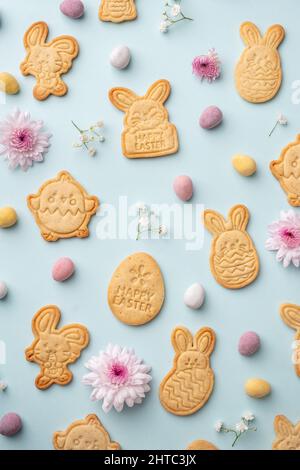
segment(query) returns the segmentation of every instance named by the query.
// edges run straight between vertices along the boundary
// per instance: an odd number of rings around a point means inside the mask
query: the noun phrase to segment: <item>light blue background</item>
[[[0,305],[0,337],[7,345],[7,363],[0,367],[0,378],[8,381],[9,387],[0,397],[0,412],[17,411],[24,420],[24,431],[12,438],[0,437],[0,449],[52,449],[52,432],[66,428],[72,421],[92,412],[96,412],[113,437],[126,449],[182,449],[195,439],[207,439],[222,449],[230,449],[231,436],[217,434],[212,427],[218,418],[233,425],[245,410],[252,410],[257,417],[258,433],[250,433],[238,442],[237,449],[269,449],[274,438],[273,419],[276,414],[284,413],[294,422],[299,420],[299,382],[291,362],[291,344],[294,332],[282,323],[278,313],[279,304],[288,301],[300,303],[299,272],[290,266],[286,271],[264,247],[267,224],[277,218],[280,210],[289,208],[284,194],[268,169],[269,161],[278,157],[283,146],[292,141],[299,130],[299,107],[291,102],[293,80],[300,79],[299,56],[299,0],[250,0],[242,2],[237,0],[183,0],[184,12],[196,20],[192,23],[182,23],[163,36],[159,31],[162,0],[137,0],[138,20],[118,25],[98,21],[98,0],[84,0],[86,13],[83,19],[76,21],[63,16],[59,10],[60,0],[0,0],[0,69],[14,73],[21,85],[20,95],[7,97],[6,105],[0,105],[0,119],[17,106],[32,113],[34,119],[44,119],[47,130],[53,133],[50,150],[42,164],[37,164],[26,173],[8,170],[6,162],[0,161],[0,206],[11,205],[18,211],[19,221],[14,228],[0,232],[0,277],[9,285],[9,295]],[[249,231],[255,242],[261,259],[261,272],[256,282],[241,291],[226,290],[216,283],[209,270],[210,235],[206,235],[203,249],[196,252],[185,250],[185,240],[105,240],[96,237],[97,216],[90,223],[91,234],[89,238],[46,243],[41,237],[26,204],[26,196],[63,168],[70,171],[92,194],[96,194],[102,202],[117,205],[119,196],[128,196],[130,205],[139,200],[149,203],[178,203],[172,189],[172,181],[178,174],[190,174],[195,184],[193,203],[202,203],[225,214],[236,203],[246,203],[251,213]],[[180,141],[180,152],[175,156],[160,159],[128,160],[121,155],[120,144],[123,114],[110,104],[106,94],[111,86],[127,86],[142,95],[151,83],[160,78],[171,80],[172,92],[167,104],[171,121],[177,125]],[[170,342],[171,329],[177,325],[185,325],[194,332],[204,325],[213,326],[217,335],[217,345],[211,359],[216,378],[214,391],[206,406],[191,417],[176,417],[166,412],[159,403],[158,392],[159,383],[172,365],[173,352]],[[113,411],[105,416],[100,404],[89,401],[90,389],[81,384],[85,361],[109,342],[134,347],[137,354],[153,367],[152,389],[143,404],[118,414]],[[72,367],[74,381],[66,387],[53,386],[45,392],[35,389],[34,380],[39,368],[24,359],[24,348],[32,342],[31,318],[39,308],[50,303],[58,304],[62,312],[62,324],[81,322],[87,326],[91,335],[90,345]],[[162,311],[155,321],[139,328],[122,325],[110,312],[106,299],[107,288],[112,272],[121,260],[130,253],[144,250],[153,255],[161,266],[166,283],[166,300]],[[243,48],[238,26],[245,20],[253,20],[264,32],[272,23],[281,23],[286,29],[286,39],[280,48],[284,77],[281,90],[273,101],[262,105],[252,105],[243,101],[235,91],[233,77],[234,66]],[[62,34],[73,34],[80,43],[80,53],[66,79],[70,92],[63,98],[51,97],[43,103],[32,98],[33,77],[22,77],[18,67],[24,57],[23,34],[32,22],[46,20],[50,30],[49,39]],[[83,127],[100,118],[104,119],[106,139],[95,159],[71,147],[78,136],[70,123],[71,118]],[[201,83],[190,73],[193,56],[207,52],[210,47],[216,47],[222,62],[222,77],[213,84]],[[59,256],[71,256],[78,270],[73,278],[61,285],[51,279],[52,264]],[[192,311],[185,307],[182,300],[185,289],[195,281],[201,282],[207,290],[206,303],[200,311]],[[217,104],[224,112],[224,124],[208,133],[198,127],[198,118],[202,110],[210,104]],[[246,330],[258,331],[262,341],[261,351],[251,358],[244,358],[237,353],[238,338]],[[256,376],[264,378],[272,384],[272,395],[262,400],[251,399],[242,391],[245,379]],[[251,178],[242,178],[231,167],[231,156],[237,152],[253,155],[258,165],[257,174]],[[132,52],[132,62],[128,70],[118,71],[109,66],[109,53],[119,43],[128,45]],[[288,128],[279,127],[269,139],[268,133],[280,111],[289,117]]]

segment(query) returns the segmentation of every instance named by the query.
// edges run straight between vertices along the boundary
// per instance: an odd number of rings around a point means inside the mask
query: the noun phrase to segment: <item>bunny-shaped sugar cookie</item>
[[[33,318],[32,323],[32,330],[34,335],[34,339],[30,347],[25,350],[25,356],[28,361],[37,363],[41,369],[40,373],[36,378],[35,383],[38,389],[48,389],[53,384],[66,385],[72,380],[73,374],[68,370],[68,365],[76,361],[80,357],[81,351],[89,344],[89,334],[87,330],[83,325],[77,324],[73,324],[56,329],[61,317],[60,310],[55,305],[49,305],[40,309]]]
[[[293,362],[295,365],[295,371],[298,377],[300,377],[300,306],[293,304],[286,303],[280,306],[280,314],[283,321],[290,327],[296,330],[294,338],[294,343]]]
[[[120,444],[116,442],[112,442],[108,433],[95,414],[90,414],[84,419],[75,421],[64,431],[55,432],[53,436],[53,445],[56,450],[109,450],[111,451],[120,449]]]
[[[158,157],[176,153],[178,149],[178,140],[176,127],[168,121],[168,113],[163,104],[167,99],[170,93],[170,83],[166,80],[158,80],[150,87],[145,95],[140,97],[130,90],[126,88],[114,88],[109,91],[109,100],[119,109],[125,112],[124,123],[124,129],[122,135],[122,149],[125,157],[132,158]]]
[[[56,38],[49,42],[46,42],[49,30],[47,24],[43,22],[35,22],[26,32],[24,38],[24,44],[27,54],[25,60],[21,63],[20,68],[23,75],[32,75],[36,78],[37,82],[33,90],[34,97],[39,100],[44,100],[51,94],[58,96],[62,96],[66,94],[69,89],[60,76],[64,74],[71,68],[73,59],[78,55],[79,47],[75,38],[65,35]]]
[[[272,450],[300,450],[300,420],[295,426],[283,415],[276,415],[274,422],[274,429],[276,436],[272,446]]]
[[[100,20],[105,21],[110,21],[116,23],[121,23],[119,22],[134,20],[137,16],[137,14],[134,0],[101,0],[99,11],[99,16]]]
[[[240,34],[246,46],[236,67],[235,76],[236,88],[241,97],[252,103],[262,103],[272,99],[277,93],[280,87],[282,79],[282,73],[280,56],[277,50],[278,47],[285,37],[285,31],[283,27],[277,24],[270,26],[263,38],[256,25],[250,22],[244,22],[240,28]]]
[[[175,352],[173,367],[160,384],[160,400],[165,409],[171,413],[182,416],[193,414],[205,405],[212,392],[214,384],[214,374],[210,366],[210,357],[215,345],[215,332],[210,328],[206,327],[202,328],[193,336],[187,328],[183,327],[176,327],[172,333],[171,339]]]
[[[289,144],[283,149],[278,160],[271,161],[270,165],[270,169],[272,173],[279,182],[282,188],[287,195],[289,204],[293,206],[300,206],[300,134],[296,137],[296,141]]]
[[[210,259],[210,265],[212,273],[218,283],[224,287],[232,289],[238,289],[246,286],[255,280],[259,271],[259,261],[255,247],[251,239],[246,230],[249,219],[249,213],[247,207],[240,205],[236,205],[230,209],[227,222],[219,212],[211,210],[204,210],[204,225],[213,235]]]

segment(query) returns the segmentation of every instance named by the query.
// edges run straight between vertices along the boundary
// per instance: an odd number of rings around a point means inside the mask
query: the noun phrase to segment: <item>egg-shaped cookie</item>
[[[111,310],[116,317],[125,324],[132,325],[141,325],[147,323],[155,318],[161,310],[164,300],[164,281],[159,267],[156,261],[149,255],[143,252],[139,252],[131,255],[123,260],[114,272],[108,288],[108,302]]]

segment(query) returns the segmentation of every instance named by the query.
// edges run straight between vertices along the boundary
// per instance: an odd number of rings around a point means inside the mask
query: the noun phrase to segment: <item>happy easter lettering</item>
[[[137,132],[135,135],[135,140],[134,144],[135,150],[140,152],[145,151],[150,151],[154,150],[157,151],[161,150],[166,147],[166,145],[164,137],[164,133],[161,131],[153,131],[151,132]]]
[[[117,306],[123,306],[128,309],[132,309],[137,310],[141,312],[152,312],[152,297],[156,294],[149,289],[143,289],[127,287],[119,285],[116,290],[113,300],[113,304]]]

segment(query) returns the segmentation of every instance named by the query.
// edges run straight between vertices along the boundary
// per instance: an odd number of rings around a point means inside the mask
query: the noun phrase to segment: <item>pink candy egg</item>
[[[84,13],[84,5],[81,0],[64,0],[60,5],[60,9],[63,14],[74,19],[77,19],[81,17]]]
[[[19,415],[15,413],[7,413],[1,418],[0,423],[0,434],[7,437],[15,435],[17,433],[21,430],[22,426],[22,421]]]
[[[66,280],[71,277],[74,272],[75,268],[73,261],[70,258],[66,257],[62,257],[57,260],[53,266],[52,271],[52,276],[55,281],[62,282]]]
[[[221,123],[223,119],[223,115],[221,110],[216,106],[208,106],[202,113],[200,117],[199,122],[200,126],[204,129],[211,129],[217,126]]]
[[[183,201],[188,201],[193,195],[193,183],[190,177],[185,175],[181,175],[176,177],[173,183],[173,188],[177,196]]]
[[[240,354],[246,356],[250,356],[257,352],[260,347],[260,338],[256,333],[252,331],[248,331],[243,334],[240,338],[238,346],[238,350]]]

